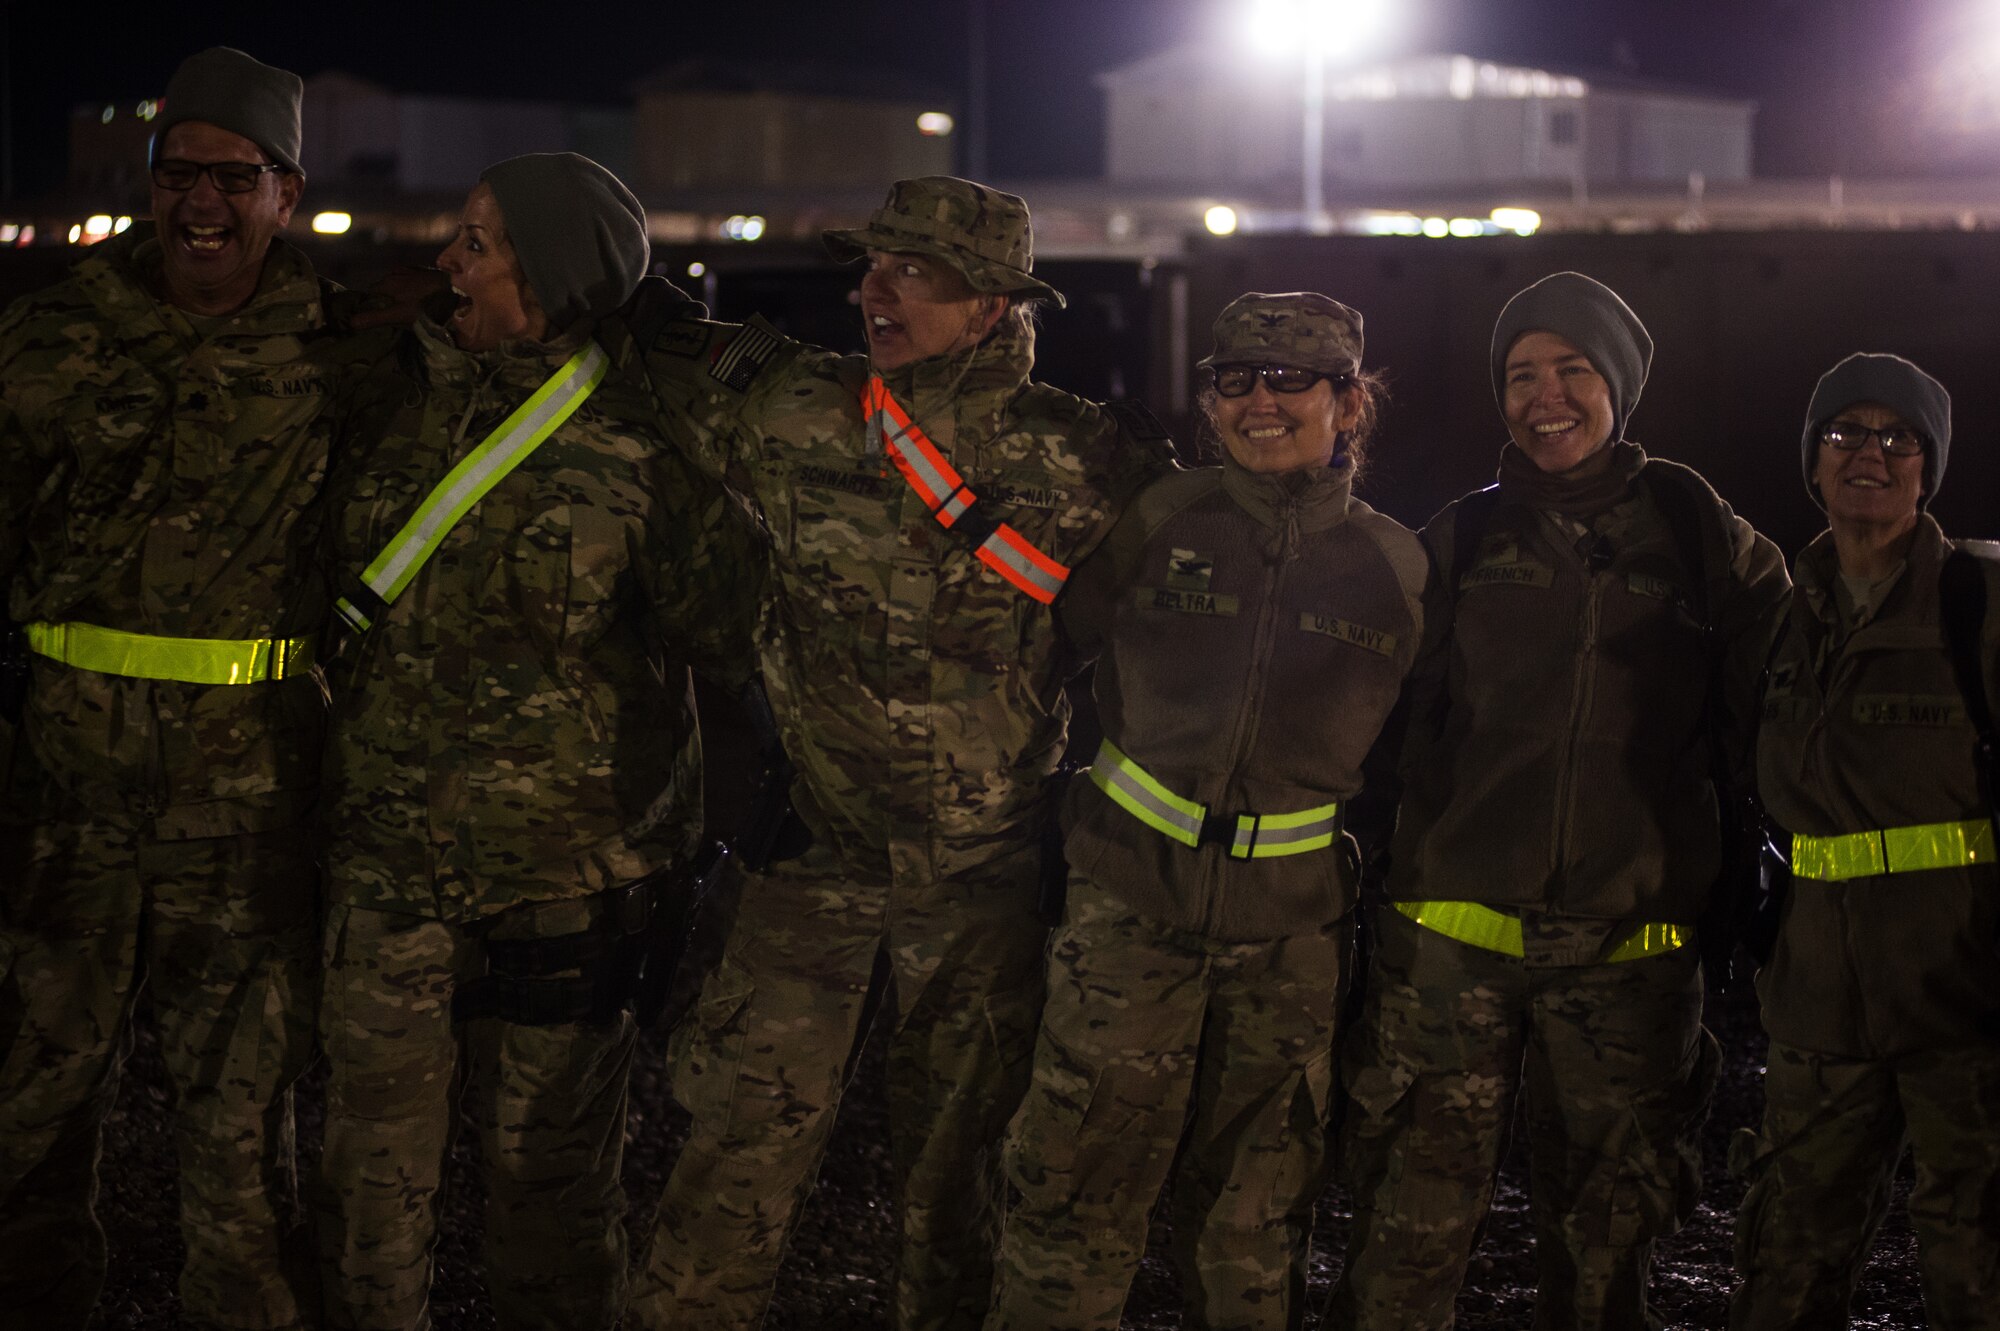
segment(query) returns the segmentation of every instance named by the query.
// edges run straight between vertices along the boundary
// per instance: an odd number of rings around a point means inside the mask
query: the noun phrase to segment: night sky
[[[305,75],[336,67],[409,91],[610,101],[647,72],[695,55],[738,61],[815,59],[878,67],[941,86],[957,86],[965,72],[967,0],[693,4],[642,0],[589,0],[585,3],[245,3],[221,0],[195,5],[0,0],[8,15],[18,193],[31,194],[60,180],[66,113],[74,102],[133,100],[158,93],[180,54],[226,42]],[[1382,53],[1448,50],[1579,70],[1625,70],[1648,78],[1693,83],[1760,100],[1759,174],[1911,174],[2000,169],[2000,0],[1392,0],[1396,26]],[[1244,0],[990,0],[991,175],[1016,179],[1090,174],[1099,168],[1101,115],[1092,73],[1196,35],[1223,42]]]

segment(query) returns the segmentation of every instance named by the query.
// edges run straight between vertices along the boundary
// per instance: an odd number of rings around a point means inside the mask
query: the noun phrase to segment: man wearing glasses
[[[88,1318],[106,1271],[105,1235],[93,1216],[96,1160],[139,990],[148,986],[174,1095],[186,1264],[179,1287],[189,1326],[280,1329],[301,1324],[285,1223],[294,1201],[290,1087],[309,1054],[317,871],[306,819],[317,779],[323,707],[311,633],[323,610],[306,592],[307,529],[326,466],[336,357],[360,357],[368,345],[328,330],[324,288],[303,255],[276,238],[301,198],[299,78],[219,47],[188,58],[171,79],[152,152],[152,231],[135,228],[92,249],[67,280],[15,303],[0,319],[0,569],[15,685],[0,731],[0,1309],[19,1326],[78,1328]]]

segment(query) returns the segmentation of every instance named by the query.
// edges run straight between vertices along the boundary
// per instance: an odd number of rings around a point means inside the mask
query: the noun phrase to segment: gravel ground
[[[808,1206],[779,1286],[769,1326],[798,1331],[882,1327],[893,1240],[881,1040],[872,1040],[840,1118],[818,1190]],[[172,1221],[174,1177],[161,1070],[151,1032],[142,1029],[108,1134],[101,1203],[114,1254],[103,1324],[119,1331],[173,1327],[176,1303],[171,1288],[181,1249]],[[1695,1219],[1660,1251],[1654,1283],[1660,1305],[1675,1327],[1722,1327],[1729,1283],[1730,1222],[1742,1188],[1720,1167],[1729,1133],[1757,1117],[1762,1046],[1751,1003],[1731,998],[1711,1001],[1711,1022],[1731,1052],[1705,1136],[1707,1196]],[[1533,1292],[1532,1234],[1526,1206],[1525,1161],[1518,1150],[1504,1168],[1493,1217],[1459,1302],[1460,1325],[1471,1331],[1529,1327]],[[648,1037],[633,1087],[625,1174],[636,1219],[647,1222],[685,1131],[685,1117],[666,1094],[662,1034]],[[477,1270],[479,1189],[469,1170],[459,1170],[440,1256],[435,1304],[439,1331],[483,1331],[493,1325]],[[1855,1304],[1857,1328],[1922,1327],[1914,1242],[1901,1203],[1909,1180],[1907,1162],[1897,1200]],[[1153,1243],[1128,1305],[1126,1327],[1159,1331],[1178,1326],[1178,1283],[1164,1253],[1171,1220],[1164,1206],[1154,1221]],[[1322,1201],[1312,1263],[1312,1298],[1317,1305],[1335,1275],[1350,1212],[1336,1189]],[[317,1154],[321,1078],[314,1074],[300,1089],[303,1148],[309,1159]]]

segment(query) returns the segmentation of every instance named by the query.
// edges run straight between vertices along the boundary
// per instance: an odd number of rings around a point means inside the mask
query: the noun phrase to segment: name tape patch
[[[1302,612],[1299,618],[1299,629],[1331,637],[1384,657],[1394,656],[1399,640],[1396,635],[1354,623],[1337,617],[1310,612]]]
[[[1142,588],[1137,591],[1140,608],[1188,614],[1216,616],[1235,616],[1239,610],[1239,598],[1232,594],[1219,594],[1170,588]]]
[[[1466,590],[1481,586],[1504,585],[1527,586],[1546,589],[1553,584],[1554,572],[1550,566],[1525,561],[1486,564],[1470,570],[1461,581],[1460,588]]]

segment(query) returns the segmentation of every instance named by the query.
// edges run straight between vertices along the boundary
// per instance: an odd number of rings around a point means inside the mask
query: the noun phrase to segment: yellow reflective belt
[[[1907,826],[1830,837],[1792,836],[1791,865],[1794,876],[1819,881],[1838,881],[1865,876],[1992,863],[1997,859],[1992,820],[1979,820]]]
[[[609,356],[593,341],[584,345],[470,453],[425,497],[418,509],[361,573],[362,588],[351,593],[362,601],[378,600],[372,611],[379,613],[402,593],[452,529],[489,491],[510,473],[575,412],[603,380],[609,367]],[[355,630],[367,630],[374,616],[348,595],[337,598],[334,610]]]
[[[1473,902],[1457,901],[1392,902],[1398,911],[1423,927],[1466,944],[1517,958],[1524,956],[1522,925],[1518,917]],[[1605,962],[1622,962],[1672,951],[1684,945],[1688,938],[1688,930],[1672,924],[1643,924],[1603,958]]]
[[[309,670],[314,662],[312,638],[217,640],[134,634],[83,623],[35,623],[24,626],[29,650],[69,666],[112,675],[210,685],[240,685],[280,679]]]
[[[1092,780],[1119,806],[1151,828],[1186,846],[1199,847],[1204,824],[1210,816],[1207,806],[1175,794],[1107,739],[1088,770]],[[1270,815],[1237,814],[1227,854],[1238,859],[1274,858],[1330,848],[1339,833],[1337,802],[1291,813]]]

